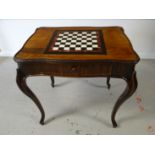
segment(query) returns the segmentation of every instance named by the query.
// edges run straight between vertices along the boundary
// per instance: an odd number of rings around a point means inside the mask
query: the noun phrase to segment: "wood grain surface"
[[[45,61],[43,60],[58,61],[88,61],[96,61],[110,61],[129,62],[136,63],[139,61],[139,57],[134,50],[129,40],[125,34],[123,28],[121,27],[40,27],[42,28],[38,28],[26,42],[23,46],[21,50],[16,54],[14,59],[18,62],[20,61],[29,60],[29,61],[33,60],[33,61],[37,60]],[[91,55],[87,54],[70,54],[66,55],[62,54],[50,54],[44,53],[49,42],[55,30],[102,30],[104,38],[105,45],[107,53],[106,55],[99,55],[95,54]]]

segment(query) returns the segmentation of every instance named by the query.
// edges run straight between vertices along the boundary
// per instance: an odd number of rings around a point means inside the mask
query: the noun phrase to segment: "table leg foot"
[[[113,128],[116,128],[117,126],[117,124],[115,120],[112,120]]]
[[[111,86],[110,81],[110,77],[107,77],[107,83],[106,81],[107,85],[107,87],[109,90]]]
[[[51,85],[54,89],[54,82],[55,84],[54,77],[52,76],[50,76],[51,80]]]
[[[44,119],[45,118],[42,119],[41,117],[40,124],[43,125],[45,124]]]
[[[17,69],[17,74],[16,81],[18,86],[23,93],[32,99],[38,108],[41,114],[41,118],[40,123],[43,124],[44,124],[45,114],[44,110],[40,102],[36,96],[35,95],[30,89],[27,85],[26,80],[27,76],[25,74],[24,75],[20,69]]]
[[[118,99],[115,105],[114,106],[111,117],[111,122],[112,120],[113,127],[117,127],[117,122],[116,124],[115,117],[117,112],[121,105],[134,93],[137,88],[138,83],[137,85],[137,83],[136,72],[133,72],[132,77],[130,79],[126,78],[123,79],[125,80],[127,84],[126,88],[122,94]]]

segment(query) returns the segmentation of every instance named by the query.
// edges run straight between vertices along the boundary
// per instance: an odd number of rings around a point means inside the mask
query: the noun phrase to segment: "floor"
[[[42,126],[38,123],[40,118],[40,114],[34,103],[19,90],[15,82],[17,65],[12,58],[1,57],[0,60],[0,124],[0,134],[43,134],[66,135],[87,135],[118,134],[116,135],[125,134],[155,134],[155,94],[154,92],[155,84],[154,80],[155,76],[155,60],[141,60],[136,68],[139,85],[135,94],[122,105],[116,116],[116,119],[119,125],[119,128],[112,128],[110,117],[112,109],[116,100],[123,91],[125,87],[125,81],[118,79],[111,79],[111,88],[109,91],[106,86],[106,78],[65,78],[55,77],[55,88],[50,87],[51,82],[49,77],[34,77],[28,78],[28,84],[41,101],[46,113],[46,125]]]

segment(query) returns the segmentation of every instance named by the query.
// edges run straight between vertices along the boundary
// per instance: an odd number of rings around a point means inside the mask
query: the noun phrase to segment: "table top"
[[[15,61],[19,62],[28,61],[42,61],[46,60],[53,61],[110,61],[129,62],[136,63],[139,61],[139,57],[134,50],[122,27],[40,27],[42,28],[37,28],[33,35],[29,38],[23,46],[21,50],[15,55]]]

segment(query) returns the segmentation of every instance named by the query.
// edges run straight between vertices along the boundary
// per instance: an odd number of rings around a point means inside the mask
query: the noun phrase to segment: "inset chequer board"
[[[104,43],[103,35],[101,30],[56,30],[53,35],[51,39],[45,52],[45,53],[52,54],[106,54],[106,51]]]

